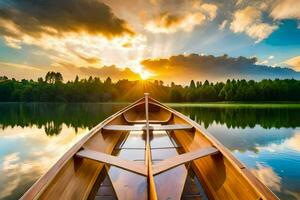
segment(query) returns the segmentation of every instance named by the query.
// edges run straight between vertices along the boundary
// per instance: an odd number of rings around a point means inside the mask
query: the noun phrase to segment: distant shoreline
[[[183,106],[190,107],[239,107],[254,107],[259,108],[257,107],[266,108],[277,108],[275,107],[281,108],[285,107],[292,108],[300,108],[300,102],[298,101],[255,101],[251,102],[239,101],[241,102],[235,101],[222,101],[218,102],[167,102],[165,104],[171,107],[185,107]],[[132,103],[130,102],[119,102],[115,101],[117,102],[0,102],[0,104],[93,104],[122,105],[126,105]]]

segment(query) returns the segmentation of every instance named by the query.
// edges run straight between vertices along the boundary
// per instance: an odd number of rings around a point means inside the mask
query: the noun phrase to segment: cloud
[[[140,73],[135,72],[127,67],[120,67],[115,65],[105,66],[98,65],[97,67],[93,66],[83,65],[84,66],[79,66],[75,64],[63,61],[59,63],[52,64],[52,66],[46,67],[48,66],[43,66],[39,68],[35,67],[36,66],[24,65],[15,63],[1,62],[0,60],[0,67],[1,71],[0,76],[5,75],[11,78],[15,78],[19,80],[24,79],[32,79],[36,80],[40,77],[44,77],[48,71],[54,71],[61,72],[65,80],[63,81],[74,80],[77,75],[82,78],[88,78],[89,76],[98,77],[105,79],[109,77],[116,81],[122,79],[137,80],[141,79]],[[22,70],[20,74],[20,69]]]
[[[216,5],[207,3],[205,3],[201,5],[199,9],[200,10],[206,14],[207,17],[208,15],[209,20],[213,20],[217,15],[217,9],[218,9]]]
[[[114,65],[118,66],[123,65],[129,66],[136,70],[140,67],[136,65],[143,54],[146,47],[145,43],[147,39],[141,34],[117,36],[112,38],[107,38],[101,35],[92,35],[89,33],[78,33],[74,32],[61,36],[54,34],[43,33],[38,37],[22,32],[16,24],[10,20],[6,20],[0,19],[0,27],[5,27],[5,31],[8,33],[16,34],[16,36],[4,36],[4,39],[7,45],[11,47],[20,49],[24,45],[28,45],[38,47],[42,50],[44,57],[49,58],[52,64],[64,62],[70,63],[74,63],[78,66],[94,66],[98,67],[100,63],[103,65]],[[6,75],[13,75],[13,73],[18,74],[17,70],[9,72],[9,69]],[[19,73],[18,78],[25,74]],[[3,63],[1,63],[3,67]],[[6,69],[7,65],[5,65]]]
[[[271,25],[267,23],[262,22],[262,14],[260,10],[254,7],[250,6],[247,7],[236,11],[233,15],[233,20],[230,25],[230,29],[235,33],[240,33],[244,32],[245,33],[249,36],[254,39],[256,39],[256,42],[259,42],[264,39],[268,37],[272,32],[278,28],[278,26],[276,25]]]
[[[5,21],[9,24],[10,28],[1,26],[0,32],[4,35],[12,37],[17,37],[21,33],[36,37],[40,37],[42,34],[61,35],[68,33],[79,33],[83,32],[94,35],[99,34],[109,37],[119,36],[125,34],[133,34],[125,21],[116,17],[108,6],[101,2],[96,0],[66,0],[62,1],[58,0],[25,0],[27,1],[19,0],[8,0],[0,4],[0,19]]]
[[[20,49],[25,45],[41,48],[45,57],[49,58],[53,64],[61,62],[76,63],[77,66],[99,66],[100,61],[102,65],[114,65],[119,66],[120,64],[137,68],[134,64],[143,54],[147,38],[140,34],[134,33],[129,29],[127,23],[113,14],[111,9],[105,4],[97,0],[67,0],[63,1],[53,0],[40,0],[36,1],[32,0],[25,1],[17,0],[8,0],[0,3],[0,35],[2,35],[4,40],[7,45],[13,48]]]
[[[196,25],[200,25],[204,22],[205,18],[205,15],[201,13],[197,13],[189,14],[185,16],[182,16],[172,15],[168,13],[164,13],[159,16],[154,20],[150,21],[146,24],[145,29],[151,32],[156,33],[174,33],[178,31],[182,31],[189,32],[193,30]]]
[[[18,64],[14,63],[4,62],[0,61],[0,66],[2,67],[6,66],[7,67],[13,67],[18,68],[24,70],[28,70],[41,71],[41,69],[37,67],[24,64],[25,65],[21,64]]]
[[[224,30],[228,22],[228,20],[224,20],[219,26],[219,30]]]
[[[271,16],[275,19],[281,20],[282,19],[300,19],[300,1],[298,0],[277,0],[276,3],[271,12],[270,15]]]
[[[226,55],[217,57],[210,55],[205,55],[192,54],[188,55],[182,55],[172,56],[168,58],[146,59],[141,62],[145,69],[154,74],[153,79],[160,79],[166,81],[171,81],[188,83],[191,79],[198,80],[220,80],[225,81],[229,78],[240,78],[260,80],[264,78],[300,78],[300,73],[294,71],[288,68],[272,67],[256,64],[257,60],[256,58],[249,58],[243,57],[233,58]]]
[[[93,67],[77,67],[77,66],[70,63],[61,63],[53,68],[57,71],[58,71],[62,72],[63,76],[68,78],[67,79],[67,80],[74,79],[76,75],[78,75],[83,78],[90,77],[88,76],[99,77],[105,80],[108,76],[109,77],[116,81],[122,79],[136,80],[140,80],[141,78],[139,74],[134,72],[129,68],[127,68],[127,67],[123,69],[114,65],[109,66]]]
[[[204,3],[203,5],[198,2],[192,1],[188,3],[190,9],[183,9],[179,12],[169,8],[163,12],[158,15],[154,16],[154,19],[151,19],[146,22],[145,29],[153,33],[174,33],[179,31],[188,32],[193,31],[196,26],[200,26],[206,21],[212,21],[216,17],[217,13],[217,6],[213,4]],[[188,1],[182,1],[186,3]]]
[[[11,78],[15,78],[20,80],[25,78],[30,79],[37,79],[37,78],[45,75],[44,67],[42,66],[39,67],[25,64],[21,64],[17,63],[6,62],[0,61],[0,76],[4,76],[3,75],[7,76]]]
[[[288,65],[294,69],[294,70],[299,71],[300,71],[300,56],[295,56],[297,57],[294,57],[283,62],[284,63]]]

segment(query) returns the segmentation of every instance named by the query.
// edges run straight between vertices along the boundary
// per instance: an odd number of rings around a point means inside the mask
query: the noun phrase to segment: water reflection
[[[0,199],[17,199],[51,166],[67,149],[81,137],[81,133],[85,131],[85,129],[78,129],[78,134],[74,134],[74,128],[68,128],[64,123],[62,126],[62,130],[59,137],[53,137],[49,138],[43,131],[42,129],[35,126],[22,128],[20,127],[7,127],[4,131],[0,131],[0,178],[1,176],[0,185]]]
[[[17,199],[71,146],[83,136],[85,132],[110,115],[125,106],[124,104],[24,104],[5,103],[0,105],[0,199]],[[299,108],[262,108],[222,107],[217,108],[211,107],[175,107],[179,111],[189,116],[207,129],[228,148],[244,163],[249,167],[254,174],[258,177],[282,199],[300,199],[300,121]],[[152,142],[153,146],[170,145],[162,138]],[[137,137],[133,144],[129,143],[124,146],[130,148],[144,139]],[[161,152],[153,149],[153,155],[161,156]],[[130,149],[119,154],[130,154]],[[138,159],[143,160],[143,153]]]
[[[215,108],[197,107],[176,107],[176,109],[192,118],[204,127],[228,148],[233,152],[235,156],[249,167],[253,173],[277,195],[281,199],[300,199],[300,174],[299,170],[300,166],[300,109],[280,108],[259,108],[219,107]]]
[[[295,128],[300,126],[300,118],[299,116],[300,108],[291,107],[279,108],[281,107],[272,108],[238,107],[240,106],[226,107],[183,107],[177,106],[175,109],[189,116],[194,120],[203,124],[206,129],[213,123],[221,124],[225,124],[227,128],[241,128],[243,129],[247,127],[253,128],[258,125],[265,129],[276,128]]]
[[[0,199],[17,199],[44,173],[52,166],[61,155],[83,136],[86,131],[125,105],[103,104],[28,104],[6,103],[0,105],[0,184]]]
[[[21,127],[31,127],[35,125],[39,128],[43,127],[46,134],[50,136],[54,135],[58,135],[62,130],[62,124],[75,128],[76,133],[78,128],[86,128],[90,129],[100,122],[104,120],[108,116],[112,114],[125,106],[127,104],[96,104],[98,103],[90,104],[70,104],[48,103],[26,103],[22,104],[16,103],[0,103],[0,128],[4,129],[9,126],[12,127],[18,126]]]

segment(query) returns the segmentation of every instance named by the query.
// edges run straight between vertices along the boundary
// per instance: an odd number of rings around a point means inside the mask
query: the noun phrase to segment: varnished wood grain
[[[156,175],[165,171],[173,168],[178,166],[203,157],[215,154],[219,152],[216,148],[212,147],[208,147],[208,148],[199,149],[199,150],[191,152],[186,153],[169,158],[158,163],[153,166],[153,175]]]
[[[153,174],[164,171],[178,164],[187,162],[200,155],[192,153],[201,149],[214,147],[220,152],[213,155],[203,157],[192,162],[192,168],[195,173],[203,185],[206,192],[210,199],[239,199],[243,200],[254,199],[279,199],[263,184],[217,140],[210,134],[204,130],[195,122],[178,112],[166,106],[151,98],[142,98],[134,103],[111,116],[93,129],[77,143],[42,177],[25,193],[22,199],[87,199],[104,165],[103,163],[96,162],[93,160],[105,161],[109,157],[102,157],[93,156],[94,160],[77,157],[75,155],[79,150],[83,148],[107,154],[111,154],[116,144],[125,138],[124,136],[129,130],[117,130],[118,134],[110,134],[116,132],[113,130],[105,130],[102,128],[117,125],[127,126],[133,123],[145,123],[147,135],[146,156],[146,162],[148,178],[148,198],[156,200],[160,196],[167,196],[157,194],[155,179]],[[164,130],[171,130],[170,135],[182,148],[186,152],[188,156],[179,157],[168,160],[162,162],[159,168],[153,167],[152,163],[150,147],[150,138],[149,133],[152,129],[148,124],[152,122],[167,124]],[[131,169],[137,166],[128,166],[128,162],[124,163],[114,159],[109,161],[117,166],[127,165],[126,169]],[[170,127],[174,128],[178,124],[187,124],[191,127],[195,127],[192,130],[179,127],[172,129]],[[168,189],[164,191],[160,189],[159,192],[173,192]],[[183,181],[184,176],[182,176],[178,181]],[[112,183],[115,185],[127,183]],[[121,193],[117,192],[120,199]]]
[[[194,127],[188,124],[171,124],[169,125],[165,125],[149,126],[148,130],[149,129],[151,131],[165,131],[182,130],[192,130],[193,128]],[[103,127],[103,130],[116,131],[146,131],[147,127],[146,126],[142,126],[124,125],[108,125]]]
[[[83,146],[89,143],[96,149],[101,149],[102,151],[110,154],[120,136],[110,135],[103,139],[90,142],[89,141],[93,139],[93,136],[97,135],[103,126],[112,123],[122,124],[124,120],[122,113],[134,107],[136,103],[143,101],[143,98],[142,98],[111,116],[96,126],[78,142],[73,146],[42,176],[20,199],[44,199],[50,197],[50,199],[85,199],[91,190],[94,183],[103,166],[104,165],[95,163],[90,160],[81,161],[83,160],[73,158],[74,154]],[[101,146],[101,142],[106,145]],[[98,146],[94,144],[98,142]],[[86,183],[82,179],[88,181]]]
[[[137,164],[136,162],[122,159],[115,156],[113,156],[103,153],[86,149],[84,149],[75,154],[77,155],[76,156],[93,160],[103,163],[115,166],[126,170],[131,172],[139,174],[139,175],[148,176],[147,170],[145,165]]]
[[[174,117],[171,123],[189,123],[195,127],[195,133],[188,133],[185,131],[175,131],[171,134],[176,141],[181,145],[186,152],[194,151],[200,148],[212,146],[216,147],[221,152],[213,156],[210,156],[194,161],[192,167],[204,186],[206,192],[211,199],[263,199],[267,200],[268,199],[272,200],[278,199],[269,189],[252,174],[249,171],[244,165],[240,162],[217,140],[210,134],[202,129],[198,124],[182,114],[164,105],[153,99],[150,99],[152,103],[160,106],[173,113]]]

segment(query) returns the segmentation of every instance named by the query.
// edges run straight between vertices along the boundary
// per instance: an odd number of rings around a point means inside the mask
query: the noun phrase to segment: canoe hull
[[[178,130],[179,126],[168,126],[168,128],[173,127],[177,127],[177,130],[165,130],[168,134],[181,148],[180,153],[194,152],[202,149],[211,148],[217,149],[218,153],[206,156],[189,162],[192,169],[203,186],[206,194],[210,199],[242,199],[279,199],[262,183],[219,142],[213,136],[202,129],[200,125],[190,119],[182,114],[166,106],[155,100],[150,98],[149,105],[148,122],[155,124],[168,125],[188,124],[192,126],[192,129],[186,129],[186,126]],[[120,127],[128,127],[127,125],[138,124],[144,124],[146,112],[145,105],[145,99],[142,98],[113,115],[98,125],[80,141],[76,144],[36,183],[25,194],[21,199],[86,199],[90,198],[99,177],[104,169],[104,164],[96,161],[78,157],[76,154],[81,149],[87,149],[108,154],[112,154],[114,147],[125,139],[128,132],[117,129],[112,125],[126,125]],[[154,179],[148,183],[148,198],[155,199],[160,196],[167,196],[166,193],[170,193],[170,189],[162,190],[160,183],[159,189],[155,191],[155,179],[156,175],[153,175],[152,164],[149,172]],[[181,176],[180,181],[186,181]],[[158,191],[161,194],[154,194]],[[145,128],[140,129],[145,131]],[[108,169],[106,164],[106,171]]]

